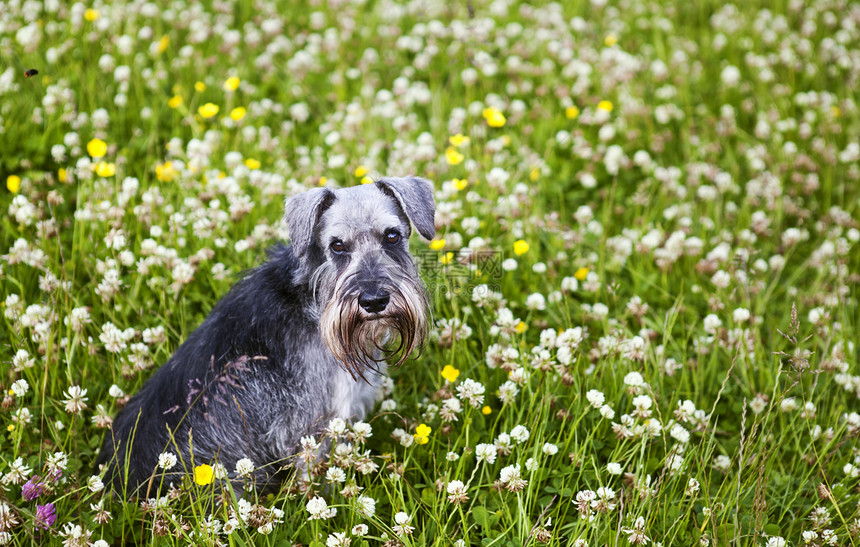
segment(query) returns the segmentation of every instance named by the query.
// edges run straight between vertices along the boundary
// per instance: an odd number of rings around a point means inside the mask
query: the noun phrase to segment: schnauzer
[[[420,235],[429,240],[435,235],[433,186],[422,178],[384,178],[371,184],[335,190],[320,187],[287,199],[285,217],[292,245],[276,245],[270,252],[270,260],[247,275],[216,305],[210,314],[118,414],[96,462],[107,466],[106,477],[116,491],[130,496],[163,471],[158,468],[159,455],[166,451],[176,454],[186,472],[199,463],[222,463],[230,479],[237,460],[248,458],[256,465],[253,479],[259,491],[272,490],[282,484],[302,436],[318,434],[332,419],[361,420],[378,398],[387,360],[399,365],[423,344],[428,328],[428,299],[408,247],[412,223]]]

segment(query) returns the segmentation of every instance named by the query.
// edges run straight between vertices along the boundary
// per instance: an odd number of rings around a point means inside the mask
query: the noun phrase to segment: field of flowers
[[[860,543],[860,374],[858,360],[860,257],[860,4],[844,0],[717,1],[629,0],[529,4],[513,0],[107,1],[7,0],[0,10],[0,544],[121,545],[574,545],[855,545]],[[225,487],[219,466],[189,470],[184,483],[153,488],[148,499],[125,501],[108,490],[92,466],[113,415],[200,322],[243,271],[263,262],[267,246],[286,237],[281,221],[284,198],[317,185],[355,185],[383,175],[417,174],[435,182],[437,240],[411,242],[433,299],[433,337],[419,357],[393,371],[385,398],[364,423],[329,425],[334,449],[325,463],[311,467],[311,482],[290,481],[278,495],[262,496]],[[308,455],[321,439],[307,439]]]

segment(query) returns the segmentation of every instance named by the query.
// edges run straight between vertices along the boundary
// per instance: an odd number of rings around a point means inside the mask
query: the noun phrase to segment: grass
[[[856,92],[860,70],[860,11],[847,2],[573,2],[533,5],[510,2],[177,2],[11,5],[0,13],[0,179],[1,292],[0,543],[283,545],[626,545],[648,541],[664,545],[855,545],[858,541],[858,348],[858,118]],[[242,272],[264,261],[266,247],[282,237],[283,197],[320,184],[357,185],[363,176],[418,174],[435,181],[438,242],[411,241],[433,300],[436,336],[417,359],[392,372],[393,390],[370,417],[372,436],[330,456],[347,481],[330,485],[323,465],[308,485],[293,480],[279,494],[265,498],[187,479],[156,501],[127,503],[101,487],[91,468],[111,416],[193,330]],[[316,495],[338,511],[329,518],[309,519]],[[450,482],[462,481],[467,501],[449,502]],[[483,400],[469,403],[467,378],[484,386]],[[41,481],[34,500],[22,495]],[[95,138],[107,147],[94,155]],[[432,431],[415,438],[421,423]]]

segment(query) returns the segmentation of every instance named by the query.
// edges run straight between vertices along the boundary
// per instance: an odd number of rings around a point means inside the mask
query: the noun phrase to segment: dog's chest
[[[381,386],[382,376],[374,373],[366,374],[368,383],[360,379],[354,380],[350,374],[338,367],[335,373],[331,376],[329,384],[329,396],[327,414],[332,418],[336,417],[354,421],[363,419],[372,408],[382,391]]]

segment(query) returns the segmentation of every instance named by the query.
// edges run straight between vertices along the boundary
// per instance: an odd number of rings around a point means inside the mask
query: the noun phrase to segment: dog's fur
[[[287,200],[285,218],[292,245],[272,248],[269,261],[249,273],[214,307],[213,311],[118,414],[96,463],[106,465],[105,479],[126,496],[145,493],[147,483],[157,472],[159,454],[168,450],[179,457],[178,473],[189,472],[193,464],[220,462],[230,475],[239,459],[248,458],[257,466],[253,479],[258,489],[269,490],[281,484],[302,436],[319,433],[332,418],[362,419],[376,401],[387,359],[400,364],[422,344],[427,331],[428,300],[408,247],[410,220],[421,235],[430,240],[435,234],[432,184],[420,178],[384,178],[372,184],[336,190],[317,188]]]

